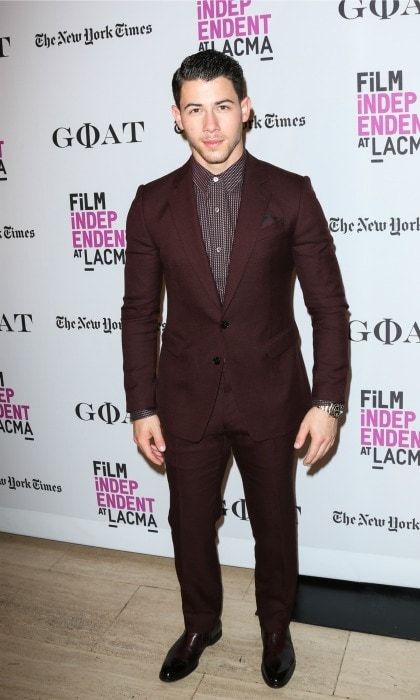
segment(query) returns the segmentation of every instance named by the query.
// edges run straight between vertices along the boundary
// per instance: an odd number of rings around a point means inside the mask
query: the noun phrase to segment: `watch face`
[[[326,412],[333,417],[337,418],[344,413],[344,408],[343,404],[338,403],[334,403],[330,402],[332,403],[326,403],[318,405],[319,408]]]

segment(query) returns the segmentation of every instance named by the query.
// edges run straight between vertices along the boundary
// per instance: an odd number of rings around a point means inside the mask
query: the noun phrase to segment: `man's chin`
[[[207,149],[203,150],[200,150],[199,153],[206,162],[210,164],[221,164],[225,162],[229,157],[230,153],[225,149],[221,150],[217,149]]]

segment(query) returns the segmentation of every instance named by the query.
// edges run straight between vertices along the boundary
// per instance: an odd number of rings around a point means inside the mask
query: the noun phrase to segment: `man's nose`
[[[217,118],[213,111],[214,110],[210,110],[205,113],[204,126],[204,130],[207,131],[214,131],[218,130],[219,127]]]

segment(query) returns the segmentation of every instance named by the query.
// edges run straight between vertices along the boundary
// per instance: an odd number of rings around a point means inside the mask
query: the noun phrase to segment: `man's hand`
[[[160,420],[156,414],[133,421],[133,439],[144,455],[151,461],[156,464],[161,465],[164,461],[164,456],[161,454],[166,448],[161,429]]]
[[[308,434],[312,437],[309,448],[303,462],[305,466],[309,466],[325,455],[334,443],[337,432],[337,419],[316,407],[312,407],[306,414],[300,426],[295,442],[294,447],[299,448],[303,445]]]

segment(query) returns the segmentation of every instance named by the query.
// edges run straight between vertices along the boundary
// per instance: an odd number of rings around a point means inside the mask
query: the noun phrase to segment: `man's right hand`
[[[166,448],[165,442],[162,435],[160,420],[156,414],[133,421],[133,439],[147,459],[158,465],[162,465],[164,461],[164,457],[162,453]]]

